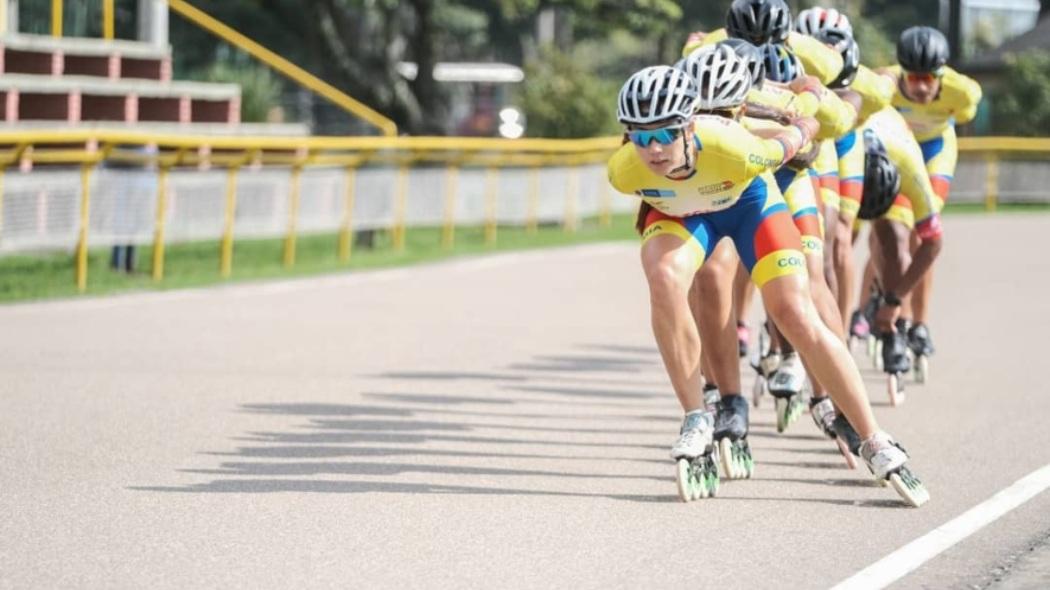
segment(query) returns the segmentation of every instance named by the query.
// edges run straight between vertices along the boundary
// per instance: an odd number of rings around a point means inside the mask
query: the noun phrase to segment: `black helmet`
[[[761,45],[768,42],[781,43],[786,40],[792,28],[792,20],[790,9],[784,0],[733,0],[726,17],[726,29],[728,36],[747,40],[755,45]]]
[[[753,87],[760,88],[765,78],[765,66],[763,56],[759,48],[752,44],[742,39],[734,38],[728,38],[717,43],[720,45],[726,45],[733,49],[736,54],[744,60],[751,75]]]
[[[801,63],[796,55],[784,45],[769,43],[759,48],[763,56],[766,78],[775,82],[788,83],[805,74]]]
[[[859,219],[868,220],[877,219],[886,213],[892,205],[900,190],[901,180],[898,169],[889,158],[884,146],[871,130],[866,130],[864,134],[865,150],[865,167],[862,198],[858,215]]]
[[[854,38],[842,31],[831,29],[827,29],[817,32],[812,36],[839,52],[843,61],[843,67],[838,76],[826,85],[829,89],[847,88],[855,78],[860,65],[859,56],[859,47]]]
[[[948,61],[950,52],[947,40],[941,32],[934,28],[923,26],[914,26],[903,31],[897,43],[897,59],[904,70],[919,73],[937,73]]]

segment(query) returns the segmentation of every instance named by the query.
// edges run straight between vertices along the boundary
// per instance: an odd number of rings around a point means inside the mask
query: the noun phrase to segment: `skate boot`
[[[775,399],[777,419],[777,433],[783,433],[787,427],[799,418],[804,410],[804,406],[802,392],[805,382],[806,375],[805,370],[797,353],[789,353],[785,357],[769,382],[769,392]]]
[[[835,439],[837,435],[835,431],[834,422],[836,417],[835,408],[829,396],[811,398],[809,406],[811,415],[818,429],[830,439]]]
[[[930,495],[918,477],[911,472],[906,465],[908,456],[901,446],[884,433],[878,433],[862,442],[860,449],[861,457],[877,481],[888,481],[905,502],[914,507],[919,507],[930,499]]]
[[[715,496],[718,488],[719,479],[712,435],[713,415],[703,410],[697,410],[686,414],[680,432],[680,437],[671,450],[671,457],[676,461],[676,475],[677,487],[680,499],[684,502]]]
[[[892,332],[885,332],[880,335],[881,345],[881,354],[883,369],[888,376],[887,391],[891,405],[896,406],[904,402],[904,381],[902,376],[911,370],[910,351],[908,347],[906,332],[899,328]]]
[[[909,346],[915,357],[914,375],[916,382],[923,383],[927,382],[929,375],[929,358],[934,352],[934,348],[930,336],[928,327],[922,323],[917,323],[907,331]]]
[[[717,406],[713,437],[717,444],[719,458],[726,479],[743,479],[752,477],[754,469],[753,459],[747,438],[749,409],[746,401],[740,394],[723,396]]]
[[[737,322],[738,351],[740,358],[746,358],[748,355],[748,351],[750,335],[750,331],[747,325],[742,322]]]
[[[855,469],[857,465],[857,460],[861,443],[861,438],[843,414],[839,414],[834,417],[832,425],[835,435],[835,440],[840,452],[845,460],[849,469]]]
[[[721,400],[721,395],[716,385],[710,383],[705,385],[702,392],[705,408],[705,410],[713,415],[717,411],[716,404]]]
[[[757,362],[752,361],[752,367],[756,372],[756,377],[753,385],[752,396],[752,402],[755,407],[759,407],[762,396],[768,391],[768,379],[775,373],[781,362],[781,357],[778,352],[768,351],[768,353],[761,357]]]

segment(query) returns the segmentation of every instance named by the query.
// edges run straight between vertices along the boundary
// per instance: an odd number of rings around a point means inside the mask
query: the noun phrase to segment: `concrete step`
[[[24,74],[0,74],[0,98],[3,120],[9,123],[24,120],[57,120],[73,123],[89,120],[124,121],[130,123],[142,121],[162,121],[182,123],[238,123],[240,116],[240,87],[234,84],[181,81],[162,82],[143,80],[107,80],[92,76],[56,76]]]
[[[171,47],[161,47],[141,42],[122,40],[107,40],[87,38],[57,38],[49,36],[22,34],[0,35],[0,74],[13,73],[61,76],[66,74],[95,76],[114,80],[126,78],[167,81],[171,79]]]

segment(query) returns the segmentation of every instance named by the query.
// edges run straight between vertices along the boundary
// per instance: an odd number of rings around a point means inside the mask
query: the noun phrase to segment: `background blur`
[[[412,0],[198,0],[193,4],[393,119],[406,134],[498,135],[501,109],[511,106],[521,112],[528,137],[588,137],[617,131],[609,96],[630,73],[645,65],[674,61],[688,32],[721,27],[729,0],[498,0]],[[843,9],[853,18],[864,61],[874,67],[892,62],[895,38],[908,25],[932,25],[951,33],[953,8],[961,21],[954,66],[982,81],[987,95],[978,120],[963,133],[1040,136],[1050,134],[1050,24],[1045,19],[1050,3],[1033,0],[829,0],[818,4]],[[185,20],[172,17],[169,24],[175,78],[234,82],[242,86],[242,121],[302,122],[319,134],[366,133],[370,131],[307,91],[278,77],[246,55]],[[67,2],[64,18],[66,36],[101,37],[101,1]],[[52,0],[5,0],[19,6],[18,31],[32,33],[49,32]],[[115,0],[116,38],[135,39],[143,0]],[[791,0],[794,12],[818,3],[807,0]]]
[[[465,252],[631,237],[630,218],[638,201],[616,195],[606,182],[604,162],[619,145],[615,95],[626,76],[644,66],[675,61],[689,32],[721,28],[729,0],[411,0],[0,0],[0,300],[200,284],[229,279],[405,263]],[[949,34],[955,67],[980,81],[985,94],[975,121],[960,127],[960,158],[950,206],[992,211],[1001,205],[1047,206],[1050,166],[1050,3],[1033,0],[828,0],[851,17],[865,63],[873,67],[893,63],[898,32],[912,25],[934,25]],[[814,2],[790,0],[795,13]]]

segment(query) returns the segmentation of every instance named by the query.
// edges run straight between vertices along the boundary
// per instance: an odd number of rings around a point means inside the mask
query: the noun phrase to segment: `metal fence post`
[[[237,183],[238,165],[230,165],[227,170],[226,197],[220,259],[220,273],[223,278],[230,278],[232,270],[232,264],[235,214],[237,197]]]
[[[997,209],[998,196],[999,188],[998,184],[999,174],[999,161],[996,152],[988,152],[986,163],[986,192],[985,203],[986,211],[993,212]]]
[[[338,252],[339,260],[344,263],[349,261],[352,253],[353,231],[352,227],[355,202],[356,165],[348,165],[345,170],[345,191],[344,189],[345,208],[341,232],[340,230]]]
[[[76,251],[76,261],[75,278],[78,291],[83,292],[87,289],[88,259],[88,240],[90,217],[90,189],[91,175],[96,165],[96,162],[81,164],[81,191],[78,241]]]
[[[574,161],[570,166],[568,174],[568,178],[566,200],[563,226],[565,233],[574,233],[578,230],[577,207],[577,203],[579,187],[579,167]]]
[[[499,169],[495,166],[491,166],[487,169],[486,176],[485,205],[485,217],[484,240],[486,245],[491,247],[495,245],[497,241],[498,224],[497,215],[497,198],[499,178]]]
[[[457,199],[459,174],[459,165],[454,163],[449,166],[446,172],[446,178],[443,221],[442,236],[442,247],[446,250],[450,250],[454,247],[455,239],[455,223]]]
[[[287,268],[294,266],[296,254],[297,227],[300,199],[302,164],[295,164],[292,168],[290,184],[290,194],[288,228],[284,246],[283,264]]]
[[[401,164],[399,168],[395,189],[394,217],[392,229],[392,236],[393,246],[396,251],[401,251],[405,250],[406,234],[405,222],[408,174],[408,164]]]
[[[529,235],[535,235],[538,230],[539,189],[539,166],[535,165],[529,168],[528,187],[528,204],[526,222],[526,233]]]
[[[63,0],[52,0],[51,5],[51,33],[53,37],[62,37],[63,33]]]
[[[114,0],[103,0],[103,38],[107,40],[113,40],[115,35],[114,28]]]
[[[158,170],[157,205],[155,220],[155,230],[153,252],[153,265],[152,278],[154,282],[162,281],[164,274],[165,248],[165,228],[167,212],[168,175],[170,167],[161,165]]]

